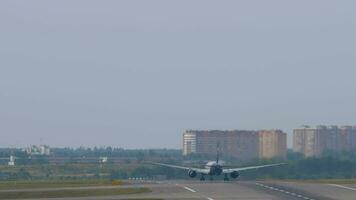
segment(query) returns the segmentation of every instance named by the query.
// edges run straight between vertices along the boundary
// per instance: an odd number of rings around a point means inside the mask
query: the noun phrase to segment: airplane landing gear
[[[224,181],[229,181],[229,179],[227,175],[228,174],[225,174]]]
[[[205,178],[203,174],[200,179],[200,181],[205,181]]]

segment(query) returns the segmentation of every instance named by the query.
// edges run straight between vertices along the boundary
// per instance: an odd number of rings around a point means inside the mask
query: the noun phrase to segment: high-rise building
[[[197,137],[196,133],[187,131],[183,135],[183,155],[187,155],[192,153],[196,153],[196,143]]]
[[[341,126],[339,129],[339,136],[338,145],[340,146],[340,150],[350,151],[351,150],[355,150],[356,148],[356,126]]]
[[[286,151],[286,134],[279,130],[265,131],[232,130],[228,131],[213,130],[207,131],[190,130],[183,133],[183,154],[186,155],[194,153],[199,154],[215,155],[218,147],[222,154],[234,157],[240,160],[247,160],[255,158],[285,157]]]
[[[344,126],[340,127],[334,126],[327,126],[321,125],[314,128],[308,126],[304,126],[300,128],[294,129],[293,136],[293,151],[302,153],[306,157],[313,157],[321,155],[325,150],[339,151],[356,149],[356,126]]]
[[[286,140],[287,142],[287,134],[283,132],[280,130],[260,130],[262,131],[258,131],[259,137],[259,157],[262,158],[270,158],[279,157],[284,158],[286,157],[287,147]]]
[[[307,157],[311,157],[316,156],[321,154],[322,152],[323,141],[321,139],[320,131],[319,131],[321,127],[317,128],[312,128],[308,126],[303,126],[303,127],[296,129],[294,129],[293,136],[293,149],[295,152],[299,152],[303,154]]]

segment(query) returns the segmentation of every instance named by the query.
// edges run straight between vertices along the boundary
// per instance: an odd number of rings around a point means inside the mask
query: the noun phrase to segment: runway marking
[[[183,187],[183,188],[191,192],[196,193],[196,191],[188,187],[184,186]]]
[[[175,184],[175,185],[183,188],[191,192],[195,193],[198,192],[193,189],[179,184]]]
[[[191,192],[196,193],[198,192],[196,191],[191,188],[184,186],[183,187],[183,188]],[[214,199],[204,195],[200,194],[201,195],[208,200],[214,200]]]
[[[356,191],[356,188],[349,187],[341,185],[335,184],[328,184],[328,185],[341,188],[350,190],[355,191]]]
[[[264,188],[280,192],[281,193],[283,193],[296,197],[307,200],[313,200],[315,199],[311,198],[298,194],[291,192],[289,192],[285,190],[274,187],[273,187],[259,183],[255,183],[255,184]],[[356,190],[356,188],[351,188],[355,190]],[[344,187],[343,185],[342,187]]]
[[[181,185],[177,184],[175,184],[175,185],[183,188],[193,193],[197,193],[198,194],[202,197],[207,199],[208,200],[216,200],[212,198],[199,193],[195,190],[186,186]]]

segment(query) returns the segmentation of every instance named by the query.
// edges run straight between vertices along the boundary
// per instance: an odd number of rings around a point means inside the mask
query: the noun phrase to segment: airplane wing
[[[188,167],[173,165],[161,163],[152,163],[152,164],[166,167],[179,169],[186,170],[192,170],[197,172],[198,173],[208,174],[209,173],[209,169],[205,169],[197,168]]]
[[[285,163],[280,163],[276,164],[263,165],[255,166],[245,167],[237,168],[223,169],[223,173],[230,173],[236,171],[243,171],[247,170],[256,169],[268,167],[277,166],[287,164]]]

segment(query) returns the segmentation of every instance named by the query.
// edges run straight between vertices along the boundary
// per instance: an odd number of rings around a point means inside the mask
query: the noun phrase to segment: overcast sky
[[[22,146],[44,143],[54,146],[114,146],[128,148],[181,148],[183,131],[187,129],[281,129],[291,135],[292,129],[303,124],[317,125],[322,124],[356,124],[356,1],[307,0],[303,1],[246,1],[209,1],[205,0],[153,1],[91,1],[87,0],[35,1],[1,0],[0,8],[0,146]]]

